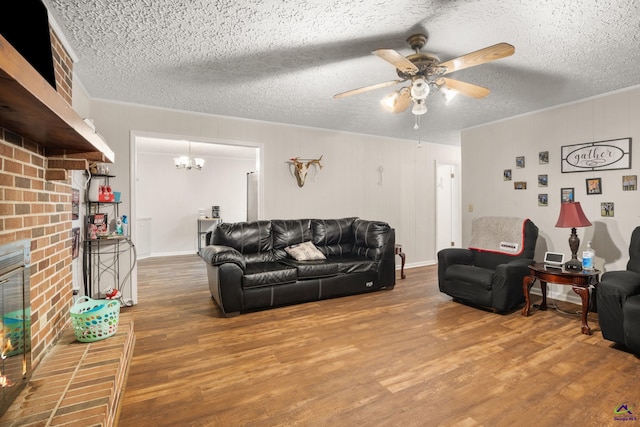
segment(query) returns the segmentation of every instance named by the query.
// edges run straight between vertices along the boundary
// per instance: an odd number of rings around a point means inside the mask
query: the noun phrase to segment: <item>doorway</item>
[[[198,243],[198,217],[212,217],[212,206],[218,206],[221,218],[227,222],[246,221],[248,197],[246,173],[254,172],[258,178],[257,191],[251,193],[256,199],[252,203],[260,213],[262,207],[260,185],[261,144],[231,141],[207,140],[185,136],[132,132],[131,181],[131,232],[133,240],[143,251],[144,257],[182,255],[197,253]],[[205,159],[202,167],[178,168],[173,160],[182,156]]]
[[[459,175],[457,165],[436,163],[436,253],[442,249],[460,245],[461,225]]]

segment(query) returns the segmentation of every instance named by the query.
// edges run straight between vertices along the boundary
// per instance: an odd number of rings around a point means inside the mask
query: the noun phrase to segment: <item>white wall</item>
[[[423,143],[419,149],[417,142],[247,120],[154,108],[92,99],[90,116],[94,119],[97,129],[117,155],[111,169],[117,177],[111,181],[114,187],[125,188],[129,187],[132,150],[130,146],[131,132],[163,133],[208,140],[246,142],[263,144],[261,179],[263,204],[260,210],[260,218],[300,218],[305,217],[334,218],[348,216],[387,221],[396,229],[396,241],[402,243],[407,256],[407,266],[414,266],[435,263],[435,162],[460,165],[460,148],[439,144]],[[299,189],[291,172],[288,160],[293,157],[316,158],[322,156],[323,169],[310,170],[305,186]],[[189,194],[207,192],[210,184],[203,182],[185,189]],[[122,212],[131,212],[131,201],[129,192],[123,193]],[[380,165],[383,169],[382,178],[379,174]]]
[[[156,256],[195,253],[197,249],[197,221],[199,208],[204,208],[206,216],[211,216],[211,205],[221,206],[221,217],[226,222],[246,221],[246,174],[256,169],[256,159],[247,159],[204,157],[205,165],[202,170],[179,170],[175,168],[173,160],[174,155],[163,153],[145,153],[138,153],[136,169],[136,218],[149,218],[151,227],[150,244],[150,256]]]
[[[488,215],[503,215],[528,217],[540,228],[540,234],[535,258],[542,261],[545,250],[561,252],[570,257],[568,242],[570,229],[555,228],[560,208],[560,194],[563,187],[575,187],[575,200],[581,202],[583,210],[594,226],[578,229],[581,245],[578,252],[579,258],[589,240],[593,241],[596,254],[596,268],[606,271],[625,268],[628,257],[628,248],[632,230],[639,225],[640,191],[622,191],[622,175],[638,175],[638,148],[632,148],[632,169],[608,171],[561,173],[561,146],[630,137],[635,141],[640,140],[640,87],[630,89],[466,130],[462,132],[462,203],[463,243],[469,243],[472,218]],[[602,195],[586,195],[586,178],[602,178]],[[614,202],[615,217],[601,217],[600,202]],[[537,197],[538,193],[548,193],[550,202],[547,207],[538,206]],[[549,187],[539,188],[537,182],[538,174],[548,174]],[[538,156],[539,151],[549,151],[549,164],[539,164]],[[568,286],[550,290],[576,298]],[[527,190],[514,190],[514,181],[527,181]],[[525,168],[517,169],[515,161],[516,156],[525,156]],[[512,169],[513,181],[503,181],[503,169]]]

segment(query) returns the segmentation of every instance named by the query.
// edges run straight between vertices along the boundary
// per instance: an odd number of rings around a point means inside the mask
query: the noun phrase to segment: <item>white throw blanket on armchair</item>
[[[472,234],[469,249],[493,252],[514,255],[520,254],[523,250],[524,238],[524,226],[526,219],[517,217],[499,217],[489,216],[476,218],[472,220]]]

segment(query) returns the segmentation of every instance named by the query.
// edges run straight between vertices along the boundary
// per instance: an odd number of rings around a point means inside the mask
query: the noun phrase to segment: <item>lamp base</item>
[[[564,264],[564,268],[567,270],[578,271],[582,271],[583,269],[582,262],[575,258],[568,261]]]

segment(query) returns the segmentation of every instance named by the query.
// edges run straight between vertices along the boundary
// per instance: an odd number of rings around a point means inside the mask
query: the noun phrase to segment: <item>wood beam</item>
[[[72,153],[64,155],[67,158],[74,158],[85,159],[89,161],[95,162],[108,163],[112,162],[101,152],[86,152],[84,153]]]
[[[85,159],[59,158],[47,158],[47,169],[54,169],[77,170],[88,170],[88,161]]]

